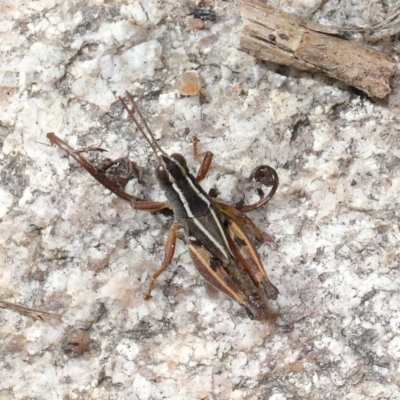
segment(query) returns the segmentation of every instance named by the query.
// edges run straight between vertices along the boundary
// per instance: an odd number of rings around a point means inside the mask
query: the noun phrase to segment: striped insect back
[[[225,263],[229,262],[231,255],[227,238],[220,216],[219,212],[213,204],[211,199],[208,195],[196,181],[193,175],[189,172],[185,158],[182,155],[174,153],[170,157],[163,155],[161,157],[162,163],[156,169],[156,176],[172,208],[176,222],[180,224],[184,231],[187,240],[193,240],[193,238],[204,247]]]
[[[265,295],[269,298],[277,298],[278,290],[270,283],[265,273],[261,282],[254,281],[252,277],[256,272],[252,271],[253,263],[244,262],[241,251],[248,249],[244,254],[251,252],[250,258],[256,258],[257,268],[263,268],[255,249],[250,240],[242,230],[219,211],[218,206],[197,182],[195,177],[189,172],[185,158],[180,154],[175,153],[170,156],[160,155],[161,162],[156,169],[156,176],[174,212],[174,218],[177,224],[184,230],[189,250],[195,265],[204,278],[215,287],[240,303],[251,318],[262,320],[266,317],[268,311],[265,300]]]
[[[63,149],[76,160],[103,185],[122,198],[129,201],[134,209],[153,212],[168,209],[173,211],[174,221],[170,229],[165,249],[164,261],[160,269],[154,273],[145,296],[146,301],[150,299],[158,277],[166,270],[173,260],[178,230],[183,229],[191,257],[197,269],[207,282],[244,307],[250,318],[260,320],[265,319],[268,311],[267,299],[276,299],[279,291],[269,280],[252,240],[245,231],[245,227],[252,231],[257,240],[262,241],[263,234],[244,213],[260,208],[272,198],[278,186],[278,177],[274,169],[265,165],[257,167],[252,173],[250,177],[272,188],[266,196],[262,195],[257,204],[243,205],[239,208],[224,203],[210,197],[200,185],[209,170],[213,156],[211,152],[206,152],[196,177],[190,173],[185,158],[180,154],[169,155],[160,147],[131,95],[128,91],[126,95],[131,108],[123,98],[118,98],[138,129],[149,144],[158,162],[155,174],[158,181],[167,198],[168,202],[157,202],[139,199],[125,192],[118,182],[125,182],[135,174],[142,183],[142,169],[127,158],[109,161],[105,167],[97,168],[82,156],[83,152],[104,150],[97,148],[74,150],[53,133],[46,135],[50,140]],[[121,180],[107,175],[108,167],[123,162],[129,174]]]

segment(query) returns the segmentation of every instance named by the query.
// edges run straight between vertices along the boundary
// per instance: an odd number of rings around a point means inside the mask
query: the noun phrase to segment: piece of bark
[[[243,0],[241,14],[244,21],[243,31],[240,40],[240,49],[260,59],[312,72],[320,71],[349,85],[356,87],[372,97],[384,98],[390,91],[390,78],[394,75],[396,68],[396,62],[393,58],[382,53],[349,40],[335,36],[341,31],[337,28],[320,25],[294,16],[278,10],[265,4],[262,0]]]

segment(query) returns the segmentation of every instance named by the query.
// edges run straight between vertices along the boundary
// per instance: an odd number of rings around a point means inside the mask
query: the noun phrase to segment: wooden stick
[[[396,60],[382,53],[349,40],[337,37],[340,32],[337,28],[320,25],[294,16],[278,10],[265,4],[264,0],[243,0],[241,14],[244,21],[243,31],[240,40],[240,49],[262,60],[290,66],[300,70],[313,72],[320,71],[349,85],[356,87],[372,97],[384,98],[390,91],[390,79],[396,71]]]

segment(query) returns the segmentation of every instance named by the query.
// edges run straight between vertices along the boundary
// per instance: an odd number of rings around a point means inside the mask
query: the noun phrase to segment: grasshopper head
[[[175,153],[170,156],[163,154],[158,153],[159,164],[156,168],[156,176],[160,184],[170,184],[172,185],[178,181],[185,179],[189,172],[187,165],[186,159],[180,153]]]

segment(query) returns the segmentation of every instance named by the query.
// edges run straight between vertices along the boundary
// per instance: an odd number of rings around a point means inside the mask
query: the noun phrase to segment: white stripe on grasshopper
[[[199,197],[200,198],[206,203],[218,228],[220,232],[220,234],[224,241],[226,248],[229,248],[229,245],[227,241],[225,232],[222,226],[221,225],[219,220],[214,210],[210,205],[211,205],[210,201],[200,192],[192,181],[186,174],[185,177],[191,187]]]
[[[189,218],[191,218],[197,226],[216,246],[227,259],[229,259],[229,254],[227,254],[226,249],[229,249],[229,245],[226,236],[226,234],[215,212],[211,206],[210,202],[204,194],[200,192],[196,186],[187,174],[186,170],[181,165],[177,160],[170,158],[180,169],[182,174],[186,181],[195,193],[201,200],[205,202],[218,228],[220,235],[223,239],[225,245],[225,249],[220,245],[208,231],[193,214],[188,203],[181,190],[177,187],[175,179],[171,173],[167,170],[169,179],[171,183],[173,188],[178,195],[184,207]]]
[[[186,199],[181,191],[174,182],[172,186],[175,191],[178,195],[186,211],[188,216],[205,235],[210,241],[214,243],[214,244],[227,259],[229,259],[229,255],[226,250],[226,249],[222,247],[218,241],[214,238],[204,226],[193,214]],[[221,227],[219,222],[215,215],[214,211],[210,208],[209,208],[216,223],[221,232]],[[227,242],[224,232],[223,235],[224,242]]]

